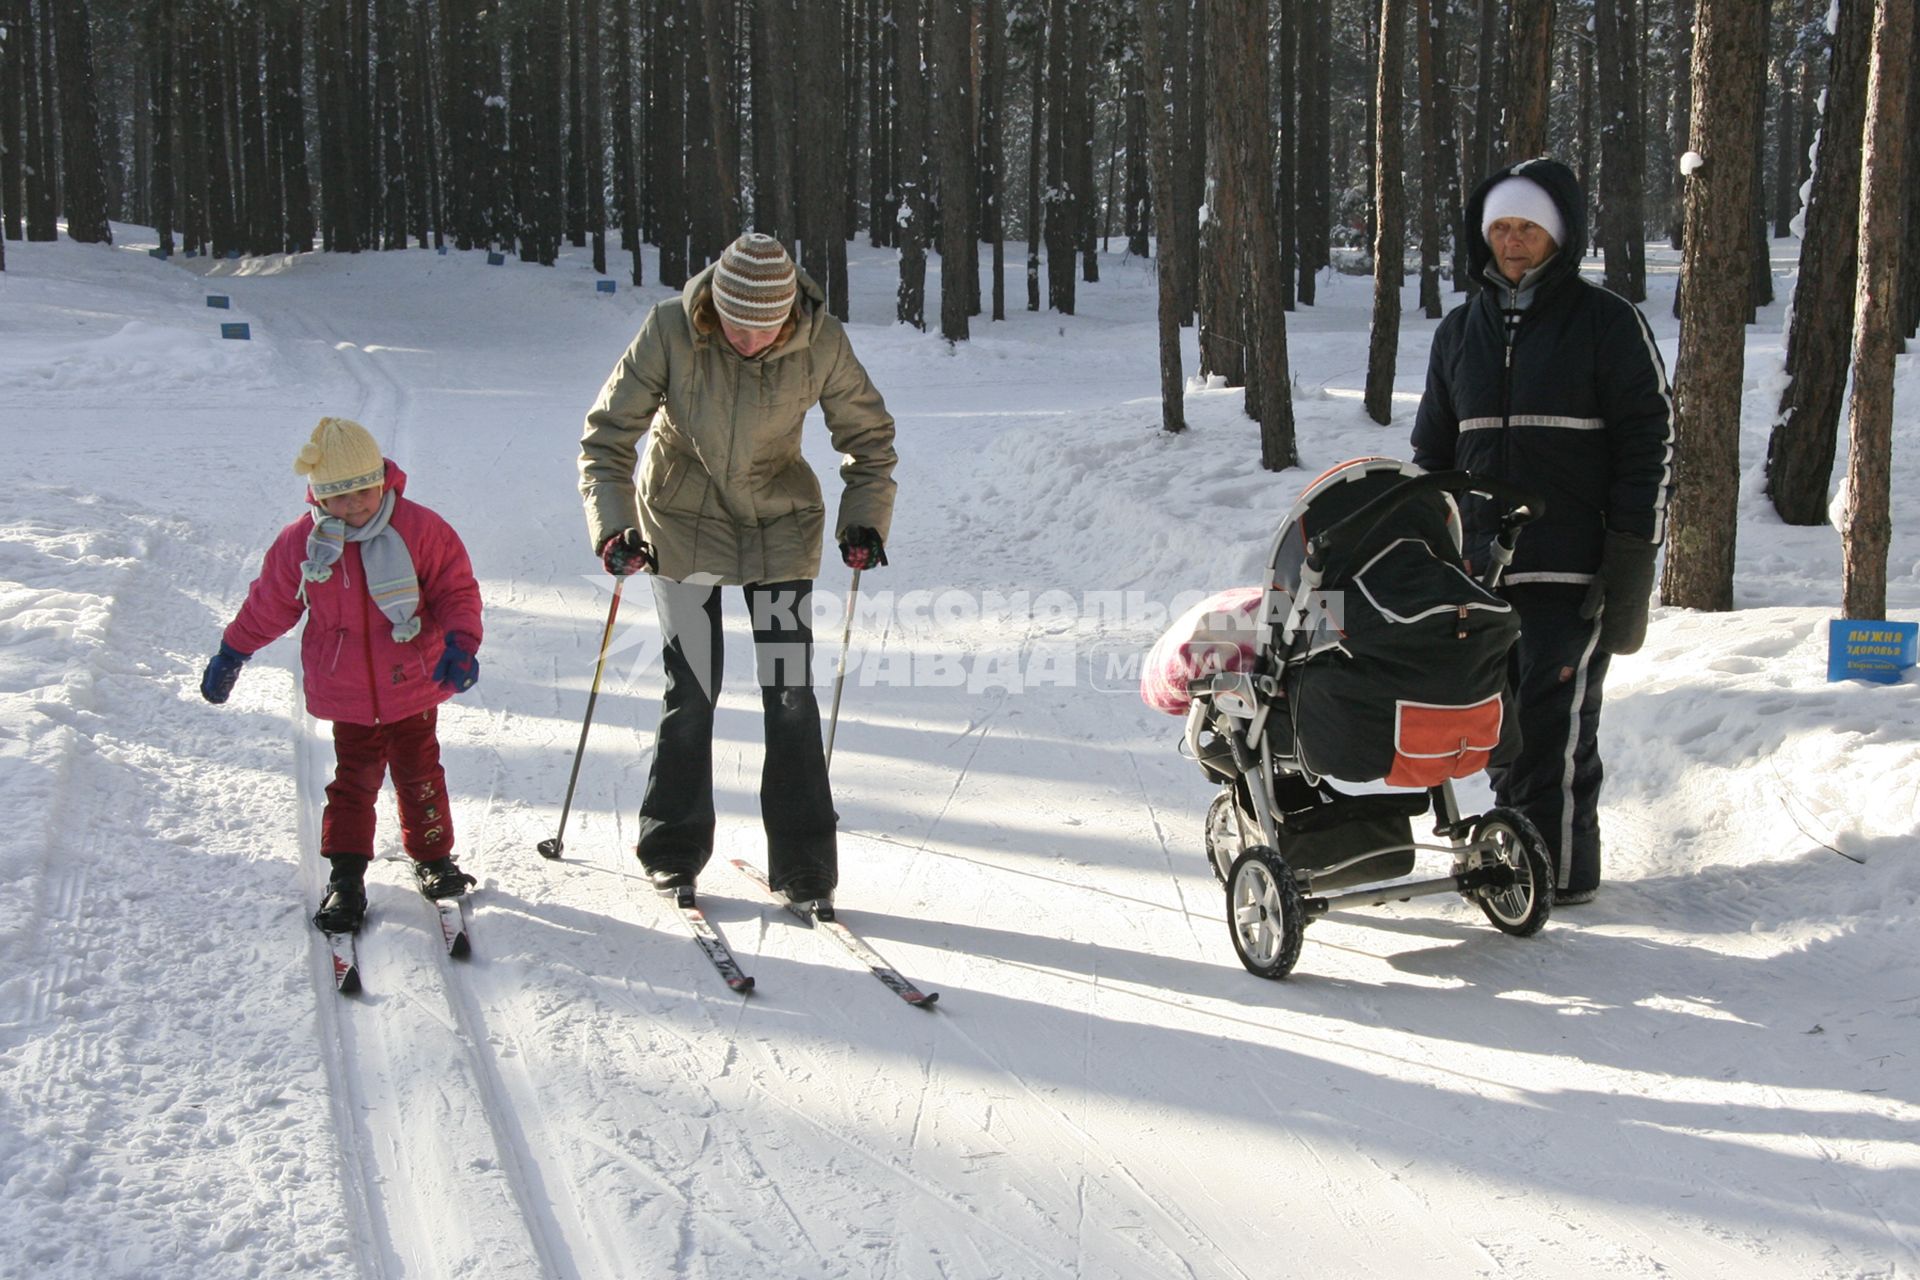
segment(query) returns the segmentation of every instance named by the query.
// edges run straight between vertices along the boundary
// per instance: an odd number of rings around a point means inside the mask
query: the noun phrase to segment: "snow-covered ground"
[[[760,988],[732,996],[641,879],[631,851],[660,686],[651,600],[629,593],[559,863],[533,851],[556,828],[609,594],[586,545],[573,473],[580,416],[659,289],[597,294],[582,251],[552,269],[427,252],[160,263],[149,231],[118,226],[115,248],[10,243],[0,294],[0,1277],[1032,1277],[1920,1277],[1920,677],[1885,687],[1825,681],[1826,625],[1839,600],[1839,535],[1780,526],[1757,491],[1770,397],[1749,396],[1735,613],[1657,611],[1646,650],[1615,663],[1605,719],[1607,883],[1599,899],[1516,941],[1451,896],[1318,920],[1291,981],[1263,983],[1238,966],[1200,840],[1209,787],[1174,747],[1179,726],[1138,702],[1131,664],[1186,595],[1254,580],[1272,529],[1308,476],[1350,455],[1404,450],[1433,326],[1409,306],[1392,427],[1362,414],[1369,281],[1328,275],[1318,305],[1289,317],[1303,471],[1266,474],[1237,391],[1194,390],[1185,437],[1159,434],[1151,264],[1109,256],[1074,317],[1019,311],[956,347],[892,323],[892,255],[853,246],[854,343],[899,419],[900,497],[888,568],[866,574],[834,759],[845,918],[942,1002],[917,1012],[763,901],[726,860],[760,861],[757,700],[737,596],[728,596],[730,681],[718,727],[719,848],[702,899]],[[293,642],[263,651],[220,709],[199,700],[198,675],[274,531],[301,511],[291,456],[322,413],[363,420],[469,544],[489,608],[481,683],[442,712],[462,861],[479,876],[471,963],[446,960],[385,820],[358,998],[335,996],[309,914],[321,879],[314,843],[331,745],[301,713]],[[1920,374],[1901,357],[1890,600],[1895,618],[1920,616]],[[830,681],[847,576],[835,563],[821,579],[821,684]],[[1748,332],[1750,384],[1774,377],[1780,306]],[[1671,360],[1670,273],[1646,308]],[[817,429],[808,448],[833,493],[831,449]],[[249,322],[251,342],[221,341],[219,322]]]

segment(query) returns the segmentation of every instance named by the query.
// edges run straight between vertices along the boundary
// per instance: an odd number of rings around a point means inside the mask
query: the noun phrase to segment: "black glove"
[[[1602,562],[1581,607],[1581,617],[1590,619],[1598,615],[1601,619],[1599,647],[1607,653],[1619,655],[1633,654],[1641,648],[1646,635],[1657,545],[1645,539],[1608,530]]]
[[[207,702],[218,705],[227,701],[242,667],[251,655],[241,653],[222,641],[217,653],[210,659],[204,671],[200,688],[203,697]]]
[[[865,526],[855,526],[849,528],[839,543],[839,548],[844,562],[850,569],[863,570],[888,564],[881,537],[877,531]]]
[[[644,540],[637,529],[627,528],[608,538],[599,549],[606,572],[618,578],[641,572],[656,572],[657,565],[653,546]]]

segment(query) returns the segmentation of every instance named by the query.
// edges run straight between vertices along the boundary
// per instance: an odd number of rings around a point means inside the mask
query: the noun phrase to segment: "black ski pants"
[[[803,880],[818,892],[830,891],[837,882],[836,822],[824,756],[818,706],[811,684],[811,580],[743,586],[751,617],[763,707],[765,743],[760,791],[769,880],[777,890]],[[712,855],[716,823],[712,773],[712,740],[716,703],[724,669],[719,586],[655,578],[653,586],[662,632],[666,681],[656,750],[640,812],[638,855],[645,869],[699,872]]]
[[[1604,773],[1597,740],[1608,654],[1598,648],[1599,621],[1580,618],[1585,585],[1544,583],[1503,586],[1502,592],[1519,614],[1522,634],[1509,659],[1523,741],[1513,761],[1488,768],[1497,803],[1517,809],[1538,828],[1548,847],[1558,889],[1574,893],[1599,887],[1601,852],[1597,805]]]

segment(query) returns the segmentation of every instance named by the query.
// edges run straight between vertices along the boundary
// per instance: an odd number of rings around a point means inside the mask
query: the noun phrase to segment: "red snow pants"
[[[320,847],[322,854],[357,853],[374,856],[375,802],[388,770],[393,776],[404,849],[416,861],[435,861],[452,853],[454,837],[437,737],[437,707],[399,721],[373,726],[333,722],[336,769],[323,814]]]

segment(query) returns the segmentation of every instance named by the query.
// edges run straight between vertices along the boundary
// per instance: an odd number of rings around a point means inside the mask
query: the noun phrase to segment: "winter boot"
[[[682,869],[658,869],[647,872],[649,882],[662,896],[674,898],[680,905],[691,906],[695,901],[696,873]]]
[[[469,887],[477,883],[476,878],[462,871],[450,855],[433,861],[415,861],[414,869],[420,890],[425,897],[436,900],[463,896]]]
[[[357,854],[328,855],[332,869],[321,907],[313,917],[313,923],[325,933],[357,933],[363,923],[367,906],[364,877],[370,858]]]
[[[791,881],[779,891],[791,906],[822,921],[830,921],[835,918],[832,897],[832,889],[820,877],[802,876]]]

